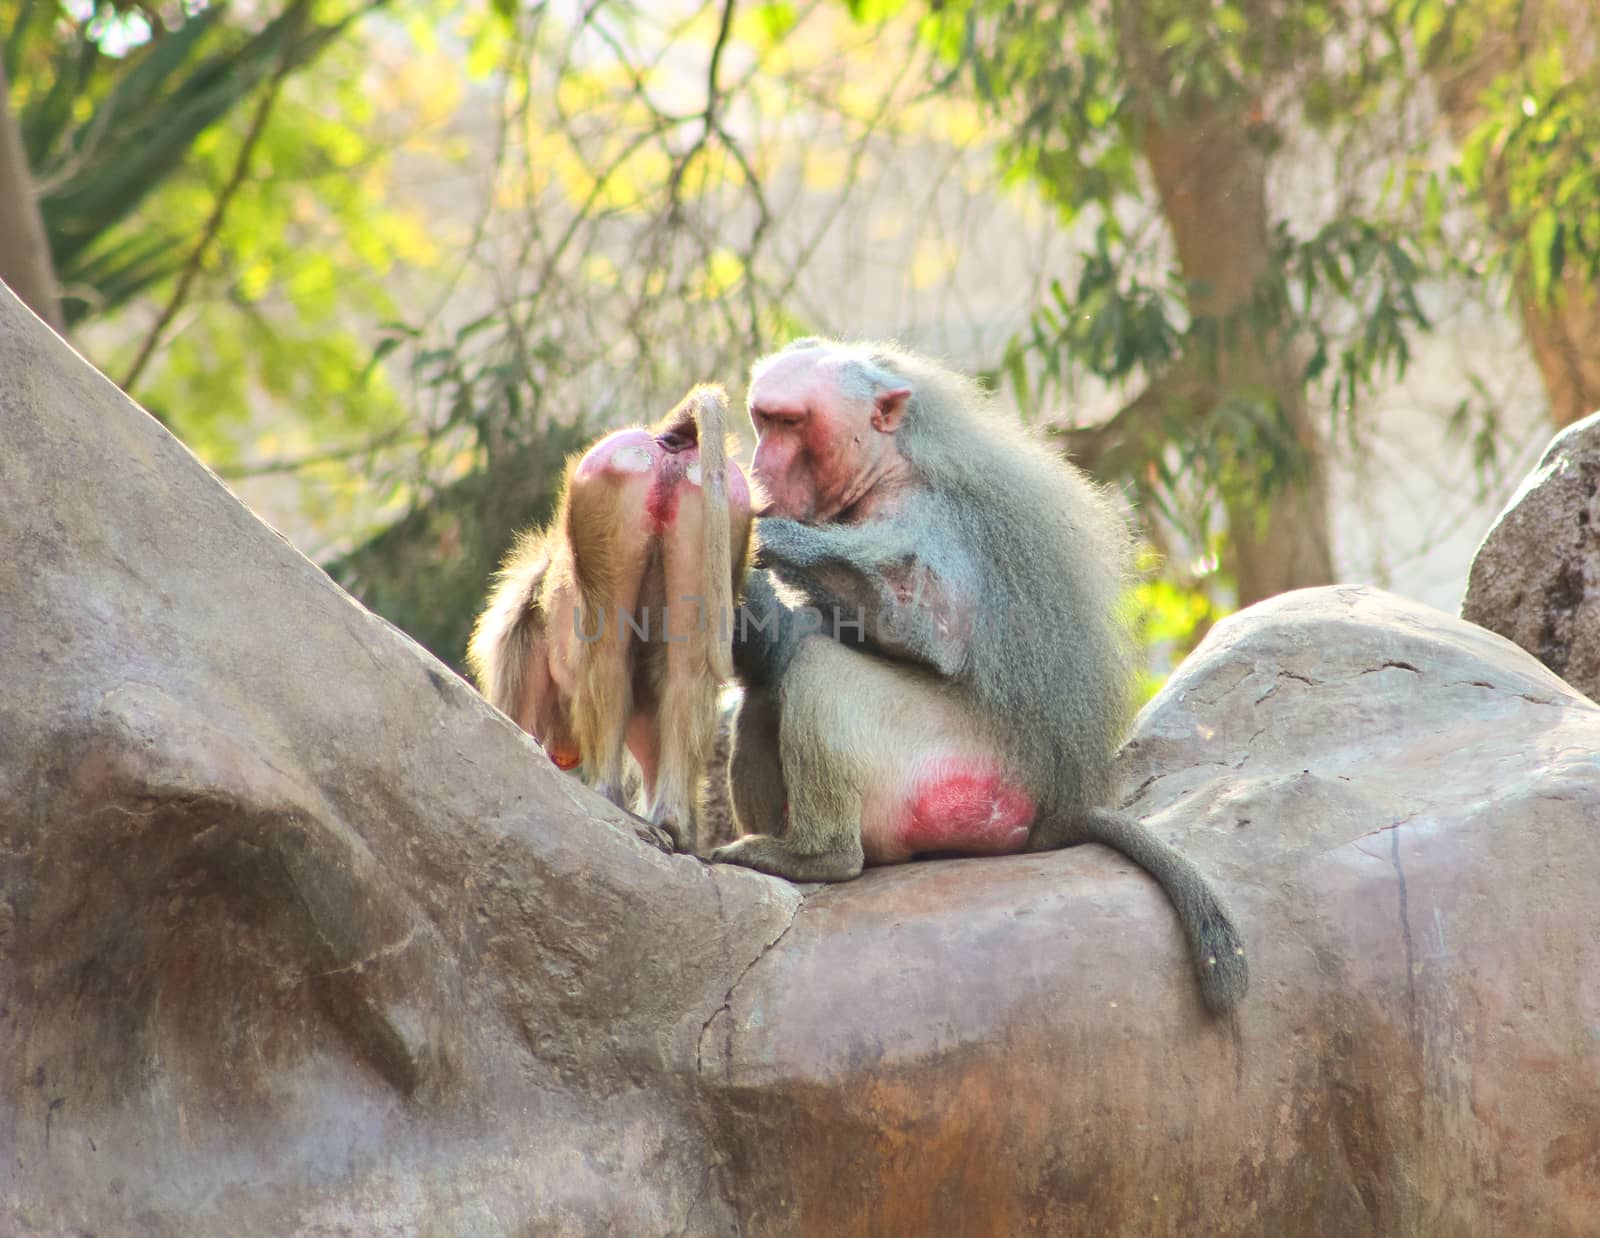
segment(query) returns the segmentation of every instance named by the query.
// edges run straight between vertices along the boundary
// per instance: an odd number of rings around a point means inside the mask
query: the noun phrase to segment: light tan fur
[[[626,808],[626,752],[631,752],[642,774],[648,820],[666,830],[680,849],[695,849],[700,791],[715,739],[720,687],[733,678],[728,633],[735,596],[748,564],[749,510],[731,508],[726,473],[726,397],[719,387],[698,386],[650,432],[695,434],[701,484],[679,483],[673,518],[659,534],[652,530],[646,505],[653,474],[580,473],[581,456],[569,461],[556,516],[544,530],[522,535],[505,562],[469,645],[468,666],[489,701],[536,737],[558,763],[579,761],[585,782]]]
[[[530,530],[520,533],[497,575],[497,585],[490,602],[478,620],[468,652],[468,661],[480,688],[489,701],[525,729],[532,730],[531,720],[519,716],[519,703],[530,700],[524,680],[531,667],[531,654],[536,643],[544,640],[546,627],[541,599],[550,557],[543,533]]]

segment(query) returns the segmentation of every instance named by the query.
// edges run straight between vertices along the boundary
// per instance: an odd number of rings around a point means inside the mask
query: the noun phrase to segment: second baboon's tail
[[[729,631],[734,609],[730,514],[727,481],[726,438],[727,395],[720,386],[704,385],[696,387],[686,399],[694,410],[702,481],[703,519],[703,575],[700,584],[705,610],[697,635],[704,644],[705,661],[712,675],[721,683],[732,681],[734,671]]]
[[[1204,1004],[1215,1015],[1227,1014],[1245,995],[1249,981],[1248,967],[1241,939],[1227,910],[1201,871],[1179,852],[1159,839],[1149,828],[1126,814],[1100,809],[1084,812],[1075,822],[1078,838],[1102,843],[1125,855],[1146,870],[1162,887],[1172,903],[1189,944]]]
[[[531,531],[521,534],[498,572],[491,599],[476,622],[465,660],[482,694],[497,708],[521,725],[527,703],[521,699],[526,683],[527,659],[535,640],[543,634],[545,623],[539,597],[550,560],[542,535]]]

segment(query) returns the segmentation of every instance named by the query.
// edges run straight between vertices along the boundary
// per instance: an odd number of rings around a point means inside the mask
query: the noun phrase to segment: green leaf
[[[1553,208],[1546,207],[1536,212],[1527,233],[1527,248],[1536,294],[1541,301],[1548,301],[1554,282],[1559,278],[1564,254],[1562,236],[1564,228]]]
[[[1411,17],[1412,35],[1420,54],[1426,57],[1432,48],[1434,40],[1444,25],[1446,10],[1443,0],[1418,0]]]
[[[1226,34],[1236,36],[1244,34],[1248,27],[1244,14],[1239,8],[1231,4],[1223,4],[1216,9],[1214,20],[1219,30]]]
[[[786,0],[773,0],[760,6],[757,11],[757,16],[768,39],[775,43],[783,39],[796,25],[797,15],[794,6]]]
[[[97,110],[98,123],[102,125],[126,115],[147,113],[159,107],[165,94],[182,92],[183,87],[178,76],[201,42],[216,29],[226,13],[226,6],[219,5],[204,10],[184,21],[183,25],[152,43],[115,85]]]
[[[1496,119],[1491,119],[1480,125],[1464,142],[1457,164],[1458,173],[1466,186],[1471,189],[1480,189],[1483,183],[1483,175],[1491,146],[1497,142],[1503,130],[1502,124]]]
[[[363,384],[369,381],[385,359],[405,343],[405,339],[395,335],[390,335],[380,340],[374,349],[371,359],[361,373],[360,380]]]
[[[1194,37],[1195,31],[1194,23],[1188,16],[1180,15],[1170,23],[1161,37],[1160,43],[1164,50],[1184,46]]]
[[[1436,235],[1440,230],[1444,209],[1444,192],[1439,176],[1430,175],[1427,179],[1424,196],[1423,223],[1425,230],[1431,235]]]

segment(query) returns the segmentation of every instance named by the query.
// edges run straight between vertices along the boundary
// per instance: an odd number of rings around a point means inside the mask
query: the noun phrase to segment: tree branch
[[[254,151],[274,107],[283,81],[295,65],[295,54],[310,6],[310,0],[295,0],[292,20],[275,70],[259,102],[235,162],[230,178],[215,200],[211,213],[167,303],[120,384],[124,391],[132,391],[160,344],[166,331],[187,299],[203,264],[204,257],[217,235],[233,198],[245,180]]]
[[[297,472],[320,464],[333,463],[360,457],[394,446],[409,439],[419,439],[425,436],[406,427],[399,427],[362,442],[296,457],[216,468],[217,475],[226,480],[232,480]]]
[[[58,333],[64,331],[57,280],[33,182],[27,164],[19,122],[9,103],[9,86],[3,61],[0,57],[0,277],[10,284],[27,306]]]
[[[1168,418],[1177,412],[1189,418],[1205,416],[1216,402],[1215,382],[1204,375],[1192,361],[1180,360],[1151,380],[1132,400],[1103,422],[1087,426],[1052,426],[1047,433],[1078,466],[1104,480],[1130,473],[1159,450],[1169,436],[1166,427]]]
[[[712,137],[721,131],[717,113],[721,95],[717,83],[721,59],[729,38],[736,0],[724,0],[718,33],[710,55],[707,77],[707,100],[702,116],[703,127],[699,136],[673,169],[668,184],[669,217],[677,214],[681,204],[680,194],[683,179],[697,154],[706,147]]]

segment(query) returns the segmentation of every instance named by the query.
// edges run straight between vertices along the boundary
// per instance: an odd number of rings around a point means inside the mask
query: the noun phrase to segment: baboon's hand
[[[670,839],[671,846],[666,849],[685,854],[693,854],[695,838],[691,815],[687,811],[672,809],[663,809],[652,823]]]
[[[820,531],[790,519],[775,517],[767,517],[755,522],[755,536],[754,565],[760,569],[786,565],[801,567],[813,566],[826,557],[826,538]]]

